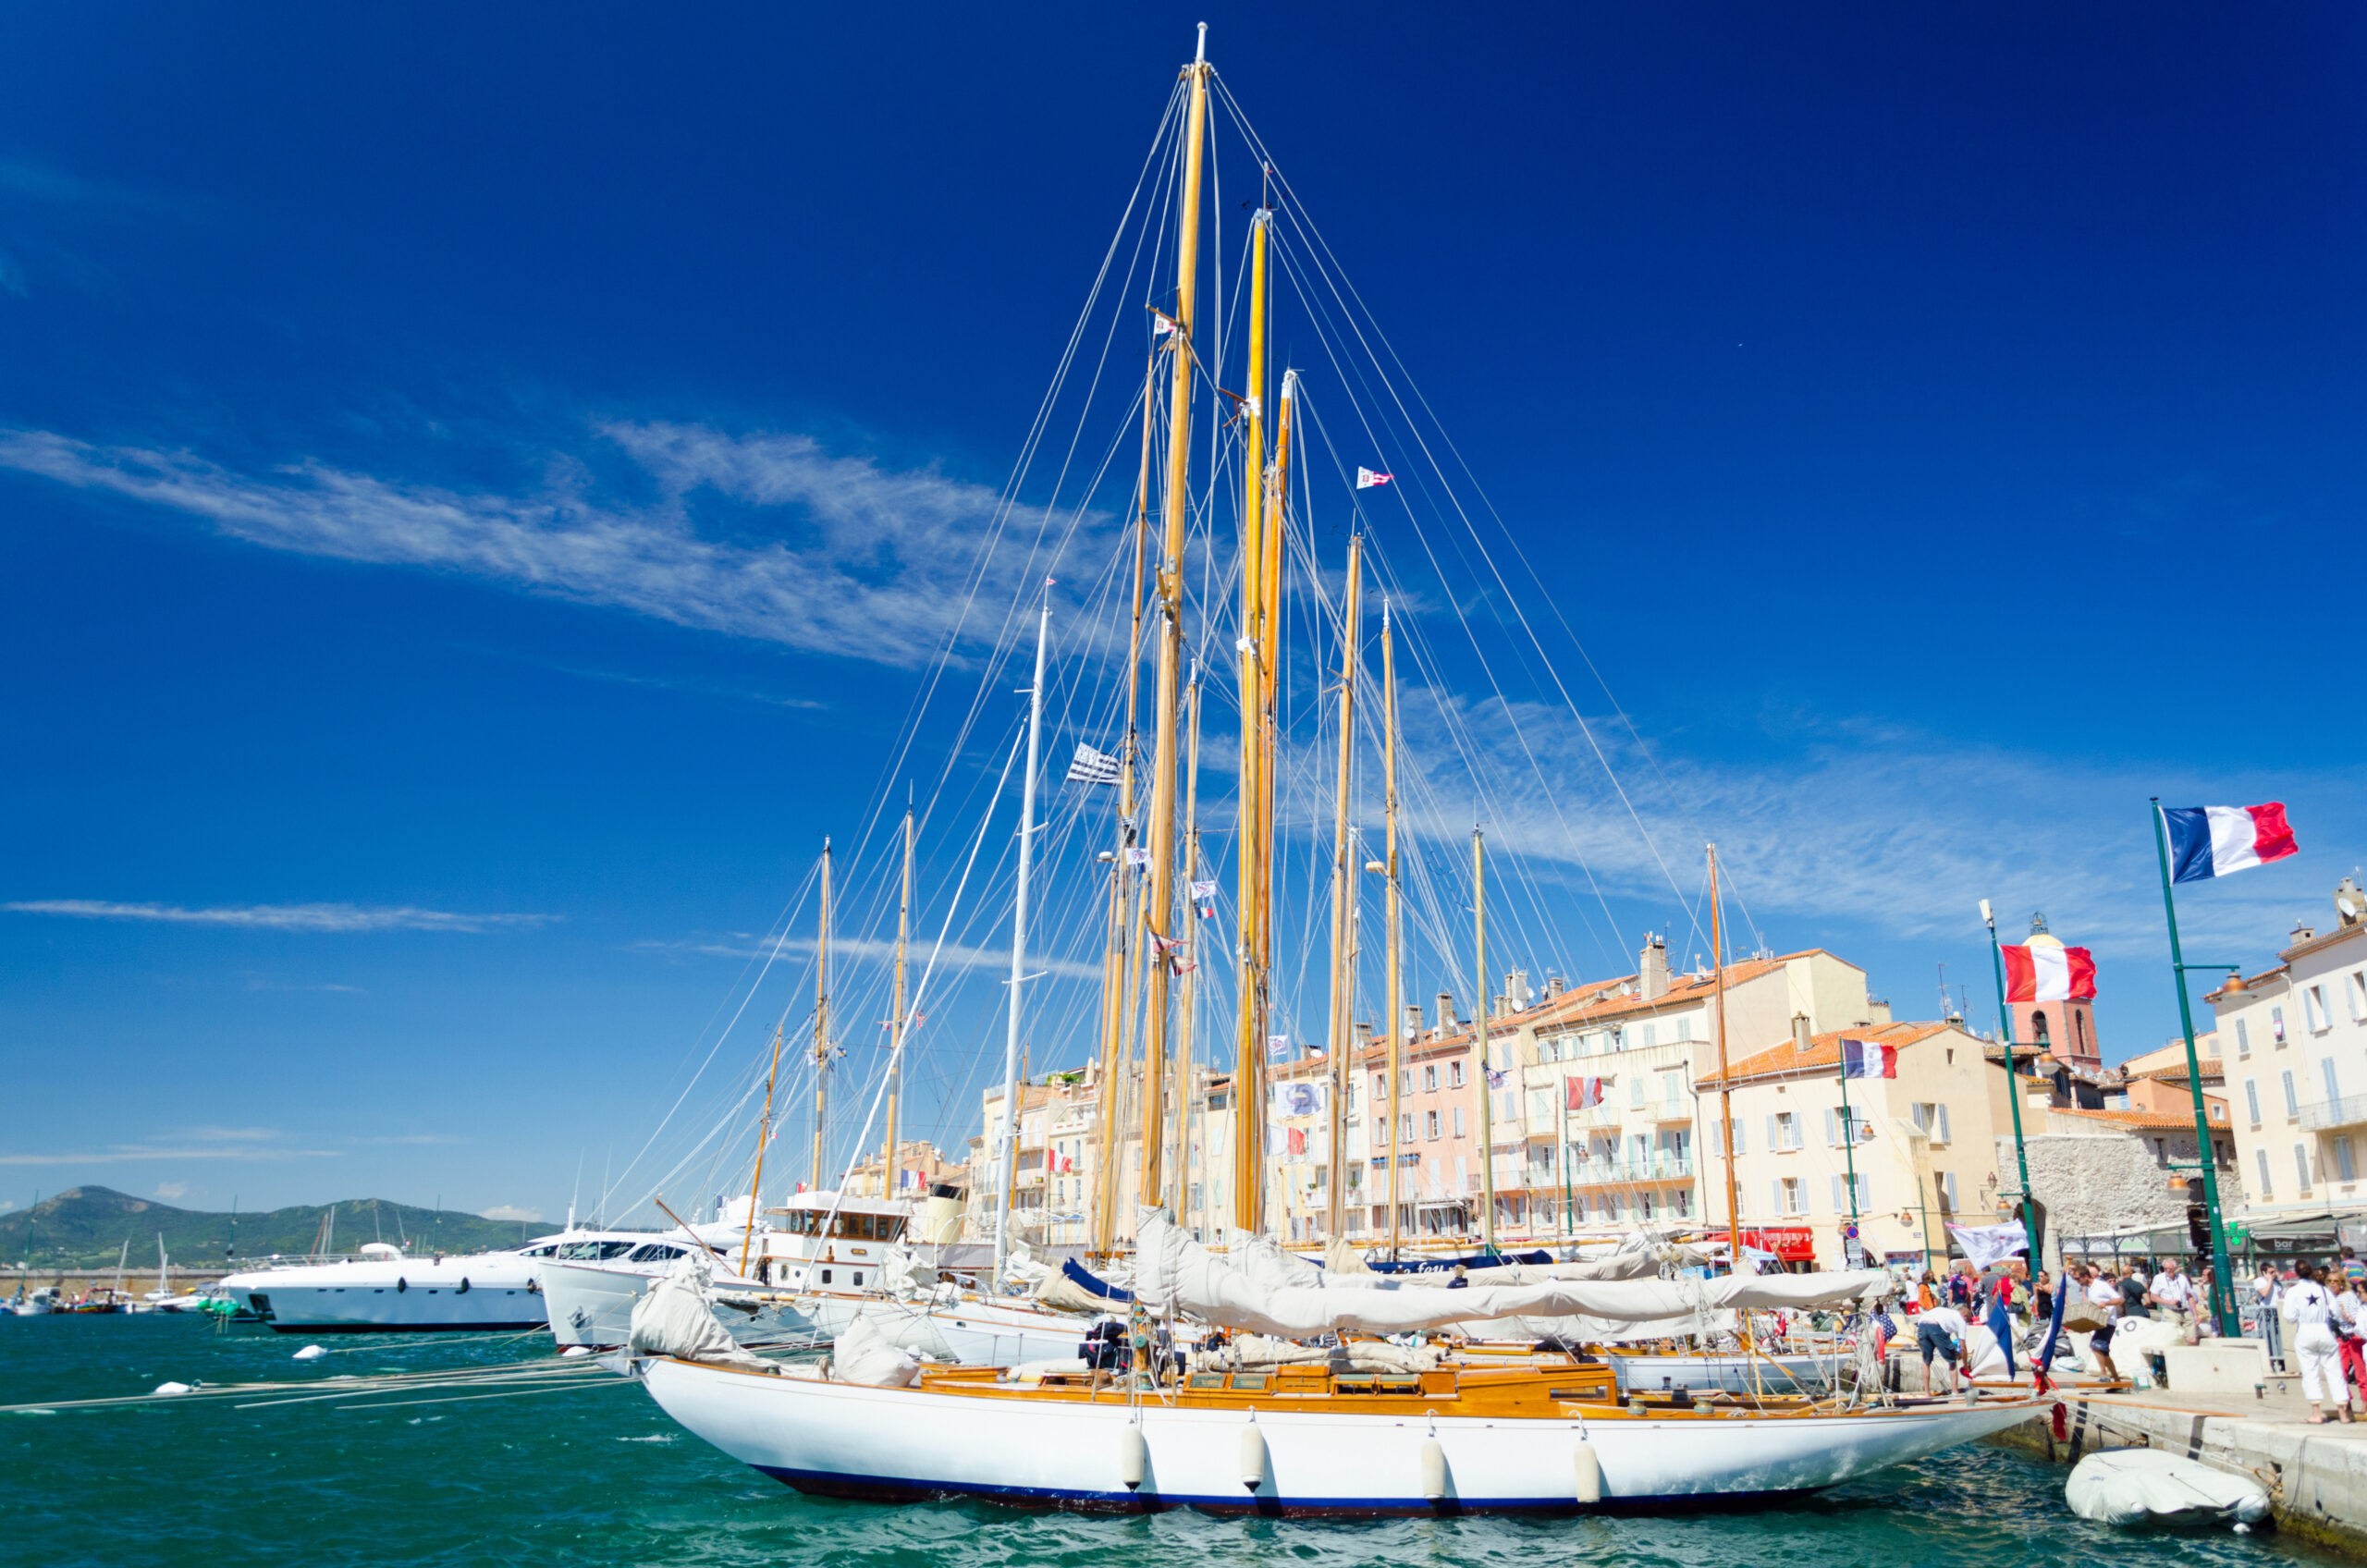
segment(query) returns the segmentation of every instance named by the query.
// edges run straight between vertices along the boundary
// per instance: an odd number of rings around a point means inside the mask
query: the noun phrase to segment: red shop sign
[[[1812,1262],[1814,1258],[1812,1231],[1805,1227],[1783,1227],[1742,1231],[1741,1239],[1744,1245],[1772,1254],[1784,1262]]]

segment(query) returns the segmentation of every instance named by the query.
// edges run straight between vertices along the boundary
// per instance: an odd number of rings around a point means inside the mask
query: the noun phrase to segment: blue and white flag
[[[1294,1059],[1290,1039],[1286,1035],[1269,1035],[1267,1045],[1269,1062],[1285,1063]]]

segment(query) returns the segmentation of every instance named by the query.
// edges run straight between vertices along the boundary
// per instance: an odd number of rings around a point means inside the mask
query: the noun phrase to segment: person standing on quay
[[[2344,1384],[2339,1389],[2344,1420],[2351,1420],[2352,1390],[2359,1390],[2361,1406],[2367,1408],[2367,1354],[2362,1354],[2362,1334],[2367,1334],[2367,1299],[2362,1299],[2361,1289],[2367,1289],[2367,1281],[2349,1280],[2331,1270],[2326,1281]]]
[[[2114,1320],[2119,1309],[2123,1294],[2105,1272],[2082,1264],[2079,1275],[2091,1313],[2103,1320],[2103,1326],[2091,1333],[2090,1344],[2091,1351],[2106,1380],[2118,1381],[2120,1378],[2111,1354]]]
[[[2190,1314],[2195,1299],[2193,1282],[2183,1274],[2180,1263],[2174,1257],[2164,1262],[2162,1272],[2153,1279],[2148,1295],[2149,1305],[2162,1310],[2166,1320],[2182,1330],[2192,1329]]]
[[[2268,1357],[2273,1367],[2281,1371],[2286,1367],[2280,1309],[2284,1292],[2284,1283],[2274,1265],[2264,1260],[2251,1286],[2252,1314],[2265,1344]]]
[[[2123,1274],[2118,1286],[2120,1296],[2120,1317],[2150,1318],[2149,1302],[2152,1282],[2133,1259],[2123,1264]]]
[[[1924,1310],[1916,1319],[1918,1341],[1924,1367],[1926,1392],[1933,1391],[1932,1366],[1937,1352],[1948,1383],[1944,1392],[1955,1393],[1957,1364],[1965,1356],[1968,1320],[1951,1305]]]
[[[2331,1297],[2323,1281],[2324,1268],[2305,1264],[2298,1267],[2296,1281],[2285,1293],[2280,1316],[2294,1328],[2293,1355],[2299,1361],[2304,1398],[2311,1405],[2310,1424],[2324,1424],[2327,1418],[2323,1406],[2330,1400],[2340,1399],[2343,1419],[2350,1418],[2333,1322],[2334,1313]]]

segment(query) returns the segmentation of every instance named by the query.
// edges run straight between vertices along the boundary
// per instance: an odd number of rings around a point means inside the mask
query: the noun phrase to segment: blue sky
[[[1865,965],[1901,1016],[1929,1016],[1946,968],[1993,1015],[1975,899],[2097,949],[2107,1051],[2150,1047],[2175,1029],[2144,804],[2287,801],[2304,853],[2189,897],[2189,950],[2259,966],[2367,852],[2361,727],[2342,673],[2359,610],[2367,130],[2356,92],[2367,22],[2335,6],[2252,17],[2213,8],[1547,7],[1454,18],[1429,8],[833,12],[577,6],[565,15],[30,6],[13,14],[0,80],[0,1066],[14,1087],[0,1201],[90,1180],[211,1207],[361,1194],[559,1215],[579,1165],[627,1164],[738,1005],[750,952],[802,895],[822,835],[864,846],[849,872],[872,940],[885,882],[871,819],[931,646],[1202,17],[1212,53],[1640,737],[1613,756],[1651,841],[1593,784],[1559,821],[1498,825],[1550,862],[1567,835],[1605,893],[1584,936],[1514,927],[1515,957],[1595,976],[1678,913],[1705,836],[1722,840],[1754,922],[1776,948],[1825,945]],[[914,1084],[918,1131],[959,1140],[998,1024],[983,927]],[[928,839],[932,888],[957,875],[1011,717],[1000,705]],[[717,1054],[739,1072],[802,982],[789,949]],[[1538,721],[1583,773],[1572,729]]]

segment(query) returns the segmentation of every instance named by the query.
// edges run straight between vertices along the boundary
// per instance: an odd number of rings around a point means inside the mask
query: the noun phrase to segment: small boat
[[[2271,1512],[2268,1492],[2258,1481],[2158,1450],[2127,1447],[2089,1454],[2074,1469],[2066,1485],[2066,1503],[2082,1518],[2113,1525],[2185,1527],[2258,1524]]]

